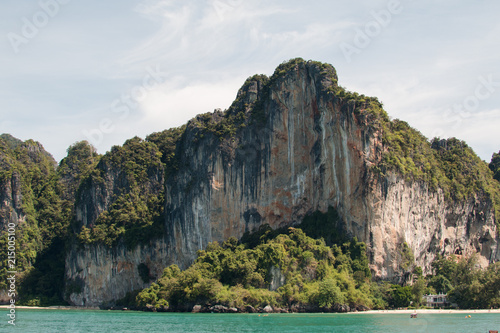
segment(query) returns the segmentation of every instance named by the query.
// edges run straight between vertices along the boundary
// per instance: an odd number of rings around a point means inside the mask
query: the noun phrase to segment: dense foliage
[[[101,157],[96,151],[96,149],[86,141],[80,141],[70,146],[67,150],[67,156],[61,160],[57,171],[62,183],[64,191],[64,198],[71,201],[74,201],[74,197],[83,179],[85,179],[96,166]]]
[[[2,163],[0,167],[1,187],[10,186],[20,186],[22,198],[21,206],[16,211],[22,221],[16,225],[16,269],[18,273],[19,285],[19,292],[23,294],[22,303],[27,304],[45,304],[62,302],[62,291],[61,287],[64,283],[64,245],[72,215],[73,203],[70,198],[72,189],[65,187],[61,179],[61,174],[56,169],[56,164],[51,155],[46,152],[40,144],[31,140],[23,142],[8,135],[3,135],[0,139],[0,159]],[[0,274],[0,284],[4,287],[7,264],[6,259],[6,251],[0,251],[2,266]],[[12,211],[7,206],[8,211],[2,210],[1,222],[5,225],[11,218]],[[0,240],[0,247],[6,249],[6,228],[2,224],[2,236]],[[15,196],[17,189],[12,189]],[[68,159],[73,155],[69,152]]]
[[[493,153],[491,163],[490,161],[489,167],[492,171],[494,174],[494,179],[497,179],[495,180],[500,181],[500,151],[497,153]]]
[[[164,165],[165,171],[167,177],[175,172],[179,169],[179,165],[178,150],[182,147],[178,147],[181,141],[182,136],[185,132],[186,128],[186,125],[183,126],[175,128],[168,129],[161,132],[156,132],[146,137],[146,141],[149,142],[154,143],[158,148],[161,153],[161,161]]]
[[[234,136],[239,129],[246,126],[245,122],[247,118],[243,110],[235,114],[228,112],[220,113],[220,117],[215,117],[213,113],[207,113],[199,115],[193,119],[190,123],[191,126],[197,126],[200,130],[196,139],[203,139],[205,135],[209,133],[214,135],[222,141],[225,138],[230,138]]]
[[[447,140],[434,139],[430,142],[419,132],[409,126],[406,122],[397,119],[385,124],[383,142],[386,148],[381,165],[376,167],[380,171],[394,169],[401,173],[409,180],[425,180],[433,189],[442,188],[448,198],[463,200],[474,194],[483,191],[493,197],[498,195],[500,188],[497,183],[493,182],[492,174],[485,162],[480,159],[466,143],[455,138],[451,138]]]
[[[146,243],[153,239],[162,235],[163,231],[163,221],[162,217],[164,200],[163,193],[143,195],[136,189],[119,196],[111,205],[109,209],[100,214],[92,227],[88,228],[83,226],[78,236],[79,241],[83,244],[100,243],[110,247],[116,245],[119,240],[123,239],[128,248],[133,249],[136,245]]]
[[[61,206],[62,214],[48,216],[47,220],[61,221],[56,232],[52,231],[52,238],[44,240],[44,246],[37,254],[37,258],[27,274],[25,274],[20,285],[20,292],[23,296],[21,300],[22,304],[37,305],[64,304],[63,295],[63,287],[65,283],[65,258],[67,242],[71,239],[69,227],[74,215],[74,206],[75,194],[82,179],[91,172],[101,157],[96,152],[95,148],[86,141],[76,143],[68,148],[67,155],[60,163],[53,180],[57,182],[58,194],[59,198],[54,198],[54,202]],[[51,224],[47,222],[41,225],[42,230]],[[46,202],[47,206],[54,205]]]
[[[386,124],[383,139],[383,143],[387,150],[383,157],[383,162],[381,167],[385,169],[390,169],[394,168],[407,178],[427,181],[435,189],[441,184],[445,182],[445,177],[437,160],[435,152],[425,137],[419,132],[409,126],[406,122],[397,119]]]
[[[123,146],[114,146],[111,151],[103,156],[97,166],[84,181],[81,190],[88,186],[107,186],[105,175],[110,170],[115,170],[117,179],[112,180],[120,185],[108,209],[100,214],[94,224],[90,227],[82,226],[77,238],[82,244],[101,243],[110,247],[117,244],[118,240],[123,239],[128,247],[132,248],[138,244],[147,242],[162,234],[163,226],[162,220],[164,201],[164,194],[163,179],[157,179],[159,173],[163,177],[162,156],[156,144],[136,137],[125,142]]]
[[[16,225],[16,249],[17,269],[21,272],[26,271],[36,259],[36,254],[44,248],[56,234],[60,234],[64,228],[62,205],[58,196],[60,192],[56,178],[55,163],[53,159],[42,152],[43,148],[36,142],[29,140],[25,142],[10,143],[2,138],[0,142],[1,165],[0,180],[2,187],[20,185],[23,200],[18,213],[25,216],[25,222]],[[6,249],[6,225],[12,213],[9,207],[3,207],[1,214],[2,226],[1,248]],[[6,283],[3,274],[7,267],[6,258],[6,251],[0,251],[2,263],[2,276],[0,283]]]
[[[175,264],[164,269],[162,277],[143,290],[121,301],[122,305],[155,311],[176,310],[190,311],[196,303],[207,309],[214,304],[236,308],[240,311],[248,311],[248,306],[261,309],[267,305],[292,311],[345,311],[349,309],[372,309],[423,307],[423,294],[448,293],[449,300],[462,308],[487,308],[500,306],[500,263],[493,264],[486,270],[478,269],[474,257],[459,259],[454,257],[446,258],[438,257],[432,265],[435,273],[424,277],[421,268],[414,265],[414,258],[407,245],[403,243],[401,267],[410,273],[410,278],[403,285],[372,281],[368,265],[365,244],[353,239],[338,245],[327,246],[323,239],[314,239],[308,236],[299,228],[274,230],[264,225],[258,232],[246,235],[240,243],[232,237],[221,245],[216,242],[209,244],[205,250],[200,250],[194,264],[182,272]],[[333,210],[328,214],[315,213],[314,220],[326,220],[334,215]],[[274,284],[280,279],[279,273],[282,279],[279,287]]]
[[[384,124],[383,139],[385,150],[382,161],[379,165],[374,166],[373,170],[382,174],[390,170],[395,170],[404,175],[408,181],[424,181],[428,183],[431,189],[442,189],[447,199],[464,201],[475,195],[489,197],[493,202],[497,217],[500,212],[500,184],[493,179],[493,175],[486,162],[482,161],[466,143],[455,138],[445,140],[435,138],[430,142],[419,132],[409,126],[406,122],[397,119]]]
[[[314,307],[327,309],[338,308],[347,305],[352,308],[363,308],[372,307],[374,303],[370,290],[371,286],[364,244],[354,239],[341,245],[327,246],[322,239],[316,240],[305,235],[301,229],[290,227],[288,233],[277,235],[269,240],[264,233],[261,243],[254,247],[239,242],[234,238],[230,238],[221,245],[216,242],[210,243],[205,250],[200,250],[194,264],[182,272],[175,264],[166,268],[161,278],[136,296],[136,304],[139,308],[154,307],[161,309],[168,307],[181,309],[187,305],[202,304],[221,304],[232,307],[244,308],[245,306],[262,307],[268,305],[283,307],[292,309],[302,307]],[[275,290],[269,290],[272,281],[280,278],[273,272],[279,270],[287,282]]]
[[[432,143],[432,147],[436,152],[440,166],[446,178],[448,187],[455,199],[464,199],[473,194],[483,191],[491,196],[494,202],[498,199],[500,185],[492,179],[492,174],[485,162],[481,160],[465,142],[454,138],[446,140],[433,139]]]
[[[500,262],[491,264],[487,269],[482,269],[478,268],[476,256],[459,258],[454,256],[447,258],[440,257],[432,263],[434,274],[427,277],[427,282],[434,292],[447,293],[450,302],[457,304],[461,308],[483,308],[500,307]]]

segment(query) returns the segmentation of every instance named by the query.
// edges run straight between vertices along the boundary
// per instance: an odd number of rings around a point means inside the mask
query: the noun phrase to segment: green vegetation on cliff
[[[100,214],[92,227],[88,228],[83,226],[78,236],[78,240],[83,244],[101,243],[109,247],[116,245],[119,240],[123,239],[130,250],[139,244],[145,244],[151,240],[161,236],[163,232],[163,221],[162,217],[164,201],[163,193],[149,194],[143,197],[138,190],[134,189],[127,193],[118,196],[114,202],[110,205],[109,209]]]
[[[491,163],[490,161],[489,167],[492,171],[494,174],[494,179],[500,182],[500,151],[497,153],[493,153]]]
[[[408,179],[415,180],[423,180],[429,183],[432,188],[436,190],[439,184],[445,183],[445,176],[441,169],[435,152],[426,138],[418,131],[409,126],[406,122],[396,119],[385,124],[383,135],[383,142],[385,149],[382,162],[377,168],[385,170],[390,169],[398,171]]]
[[[488,169],[488,165],[478,157],[470,147],[464,142],[455,138],[445,139],[434,138],[430,141],[418,131],[409,126],[406,122],[396,119],[384,123],[383,130],[383,137],[384,151],[381,163],[373,167],[374,171],[383,174],[389,170],[397,171],[411,181],[425,181],[433,190],[442,189],[448,199],[463,201],[469,199],[471,195],[488,196],[494,202],[496,212],[500,212],[500,185],[494,181],[492,172]]]
[[[15,214],[24,221],[16,225],[16,267],[19,272],[26,272],[36,260],[37,253],[46,248],[53,238],[64,233],[66,223],[62,202],[59,197],[61,189],[57,181],[55,162],[52,157],[45,152],[40,144],[31,140],[25,142],[3,139],[8,136],[1,136],[0,141],[0,186],[4,195],[10,193],[15,196],[5,200],[12,200],[12,206],[1,207],[2,235],[0,239],[0,245],[2,249],[7,249],[7,223],[12,221],[16,223]],[[7,251],[1,250],[0,255],[2,265],[0,276],[0,285],[4,286],[6,282],[4,277],[7,270]]]
[[[432,147],[435,151],[442,170],[446,178],[446,183],[440,184],[443,188],[447,185],[454,199],[462,200],[466,199],[472,195],[483,192],[490,196],[496,206],[496,210],[500,213],[500,186],[492,177],[492,173],[489,169],[487,163],[481,160],[465,142],[455,138],[451,138],[447,140],[442,140],[434,139],[432,142]]]
[[[162,277],[136,296],[136,306],[140,308],[156,308],[161,310],[166,308],[183,309],[195,304],[208,305],[220,304],[230,307],[244,308],[249,305],[255,307],[273,306],[294,309],[306,308],[340,309],[373,307],[378,301],[373,299],[370,290],[371,286],[364,244],[354,239],[341,245],[327,246],[322,239],[316,240],[305,235],[301,229],[291,227],[286,234],[279,234],[269,239],[264,234],[261,242],[254,247],[240,243],[234,238],[230,238],[221,245],[216,242],[210,243],[205,250],[200,250],[194,264],[183,272],[175,265],[170,266],[164,270]]]
[[[466,143],[455,138],[445,139],[434,138],[430,142],[418,131],[409,126],[406,122],[397,119],[383,124],[383,137],[384,151],[381,163],[373,167],[374,171],[384,175],[389,169],[400,173],[410,181],[425,181],[432,190],[442,189],[447,199],[465,201],[474,196],[481,198],[485,197],[491,199],[495,208],[496,216],[500,213],[500,184],[493,179],[493,174],[486,162],[482,161]]]
[[[168,177],[179,169],[178,149],[187,126],[184,126],[150,134],[145,141],[137,137],[126,141],[123,146],[115,146],[99,160],[99,162],[83,179],[79,188],[81,193],[93,186],[101,188],[109,188],[114,181],[116,186],[112,201],[107,209],[100,214],[92,225],[82,226],[78,233],[77,238],[80,244],[103,244],[109,247],[115,246],[122,240],[130,250],[139,244],[145,244],[163,234],[164,215],[164,177]],[[111,175],[111,179],[105,179]]]
[[[424,181],[429,184],[430,188],[435,190],[439,188],[443,190],[447,198],[461,201],[466,200],[472,195],[488,195],[496,205],[496,210],[500,212],[500,187],[498,183],[493,181],[492,173],[485,162],[480,159],[466,143],[455,138],[451,138],[446,140],[435,138],[429,141],[418,131],[409,126],[406,122],[397,119],[384,123],[383,136],[384,151],[381,163],[373,167],[374,171],[384,174],[389,170],[397,171],[411,181]]]
[[[96,151],[96,149],[86,141],[80,141],[70,146],[67,150],[67,155],[60,163],[57,171],[62,183],[64,191],[64,198],[71,201],[74,201],[76,193],[81,183],[97,165],[101,157]]]
[[[156,145],[161,153],[161,160],[164,165],[166,177],[176,172],[179,168],[179,155],[178,150],[180,149],[179,144],[186,129],[186,125],[175,128],[168,129],[161,132],[156,132],[146,137],[146,141],[156,144]]]
[[[141,243],[145,243],[162,234],[163,230],[163,216],[164,197],[162,155],[156,144],[136,137],[126,141],[122,147],[114,146],[111,151],[103,156],[96,167],[83,182],[80,191],[91,186],[98,186],[103,187],[110,186],[105,178],[111,171],[116,177],[110,181],[119,184],[111,203],[106,211],[100,214],[93,225],[88,227],[82,226],[77,239],[83,244],[100,243],[112,247],[122,238],[128,247],[132,248]]]
[[[47,153],[39,143],[29,140],[23,142],[8,135],[3,135],[0,139],[0,187],[3,193],[11,191],[13,197],[9,199],[13,201],[11,207],[1,207],[2,234],[0,241],[0,247],[6,250],[6,223],[14,221],[16,225],[16,266],[19,282],[19,292],[23,294],[22,303],[36,305],[63,302],[61,285],[64,286],[64,264],[65,244],[69,225],[73,215],[73,201],[74,193],[79,177],[91,168],[83,165],[88,164],[87,155],[79,152],[80,150],[95,151],[88,143],[78,143],[68,149],[68,157],[61,163],[62,167],[56,169],[56,164],[51,155]],[[0,273],[0,285],[4,287],[7,266],[6,251],[0,251],[2,266]],[[77,168],[74,164],[83,164]]]

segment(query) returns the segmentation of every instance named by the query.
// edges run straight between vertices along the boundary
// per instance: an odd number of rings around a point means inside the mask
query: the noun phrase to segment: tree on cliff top
[[[500,151],[497,153],[493,153],[491,161],[489,165],[489,168],[493,171],[494,175],[494,179],[495,179],[500,182]]]

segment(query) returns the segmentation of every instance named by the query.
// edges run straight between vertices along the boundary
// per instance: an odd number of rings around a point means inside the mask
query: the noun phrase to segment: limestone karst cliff
[[[380,278],[398,278],[401,274],[401,248],[405,242],[413,253],[417,265],[428,271],[435,254],[479,254],[482,266],[500,259],[495,212],[495,196],[499,185],[492,178],[477,180],[464,191],[457,175],[447,174],[438,157],[456,147],[455,143],[419,142],[423,153],[415,157],[403,145],[414,141],[397,131],[403,122],[390,121],[377,99],[347,92],[339,86],[334,68],[326,64],[293,60],[280,66],[272,77],[254,76],[246,81],[230,109],[198,116],[178,131],[153,134],[145,140],[135,139],[125,145],[133,155],[116,148],[103,157],[93,173],[84,180],[76,196],[75,238],[66,257],[67,299],[72,305],[93,306],[109,303],[125,296],[127,292],[145,287],[168,265],[174,263],[186,268],[194,259],[197,251],[212,241],[222,241],[232,236],[239,238],[244,232],[256,230],[260,225],[267,224],[274,228],[299,224],[305,216],[316,211],[326,212],[330,206],[337,210],[347,234],[366,242],[373,275]],[[490,172],[475,155],[474,167]],[[122,217],[128,209],[133,216]]]

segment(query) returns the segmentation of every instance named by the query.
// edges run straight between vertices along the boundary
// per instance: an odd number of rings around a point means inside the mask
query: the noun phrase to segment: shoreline
[[[389,310],[379,310],[357,311],[342,313],[345,314],[410,314],[414,313],[421,314],[449,314],[447,313],[455,314],[459,314],[488,313],[495,313],[500,314],[500,309],[393,309]],[[68,306],[50,306],[46,307],[34,306],[16,306],[16,309],[46,310],[103,310],[98,307],[90,307]],[[7,305],[0,305],[0,309],[7,309],[10,307]],[[123,310],[111,310],[114,311],[125,311]],[[128,311],[135,311],[133,310],[125,310]],[[136,312],[142,312],[141,310]],[[316,313],[315,311],[310,313]],[[316,312],[319,313],[324,313],[322,312]]]
[[[402,309],[398,310],[370,310],[362,312],[349,312],[349,314],[358,314],[362,313],[373,314],[410,314],[414,313],[421,314],[439,314],[454,313],[463,314],[468,313],[466,314],[481,313],[496,313],[500,314],[500,309]]]
[[[98,307],[89,307],[69,306],[49,306],[45,307],[39,306],[26,306],[22,305],[18,306],[16,304],[15,309],[34,309],[39,310],[37,309],[44,310],[100,310],[100,308]],[[10,305],[0,305],[0,309],[10,309]]]

